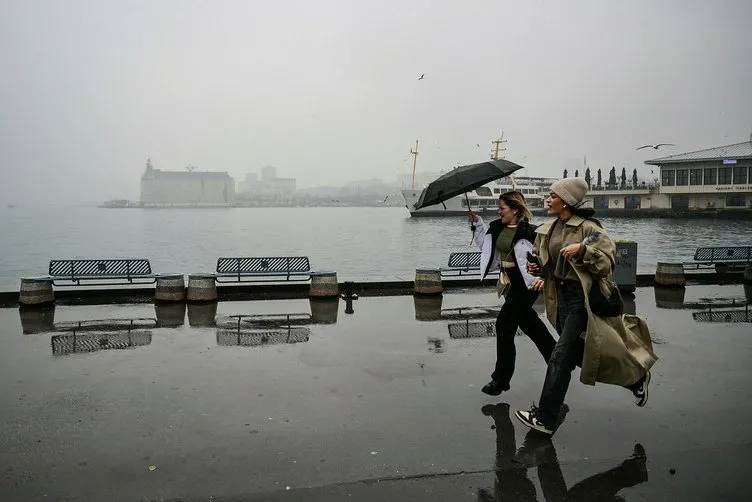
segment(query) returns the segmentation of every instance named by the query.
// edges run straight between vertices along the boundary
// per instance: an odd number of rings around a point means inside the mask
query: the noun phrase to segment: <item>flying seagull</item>
[[[658,143],[660,144],[652,145],[646,145],[636,148],[636,150],[638,150],[648,148],[652,148],[657,150],[662,146],[675,146],[674,144],[666,143]]]
[[[420,80],[424,79],[425,75],[424,72],[423,75],[422,73],[418,79],[419,80]]]

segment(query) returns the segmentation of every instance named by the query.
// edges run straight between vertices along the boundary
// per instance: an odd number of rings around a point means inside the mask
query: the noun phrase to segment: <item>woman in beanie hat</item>
[[[530,212],[522,194],[517,191],[509,191],[499,197],[499,219],[490,222],[487,229],[482,219],[471,211],[468,216],[474,235],[473,239],[481,250],[480,272],[483,279],[490,271],[500,270],[500,282],[499,295],[505,295],[505,301],[500,310],[496,322],[496,342],[497,354],[495,368],[491,376],[491,381],[481,389],[483,393],[496,396],[509,389],[515,366],[516,353],[514,338],[518,327],[530,337],[547,362],[556,342],[532,306],[539,292],[530,290],[529,286],[536,279],[526,269],[526,253],[532,250],[536,227],[529,223]]]
[[[603,229],[599,221],[593,218],[594,210],[582,207],[588,186],[584,178],[564,178],[552,184],[547,202],[550,215],[557,217],[554,221],[542,225],[536,229],[535,253],[540,263],[528,263],[528,269],[541,277],[531,286],[537,290],[543,290],[548,318],[560,335],[550,358],[543,388],[538,405],[527,411],[516,411],[517,418],[529,427],[550,435],[554,433],[560,408],[563,403],[574,367],[581,365],[580,381],[591,385],[600,382],[624,386],[633,392],[637,406],[645,406],[648,396],[649,370],[656,360],[647,326],[643,320],[636,316],[600,312],[594,315],[591,305],[592,288],[599,288],[603,298],[610,298],[619,291],[610,279],[614,265],[615,246]]]

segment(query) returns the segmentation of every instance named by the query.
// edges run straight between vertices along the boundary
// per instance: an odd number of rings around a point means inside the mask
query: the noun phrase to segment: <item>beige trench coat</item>
[[[653,350],[648,327],[644,320],[634,315],[626,314],[620,317],[598,317],[591,312],[587,295],[595,280],[608,297],[611,272],[614,266],[615,247],[612,241],[596,223],[574,215],[566,223],[563,246],[585,242],[585,251],[570,260],[583,288],[588,319],[583,360],[580,376],[581,383],[592,385],[598,382],[624,386],[632,384],[641,378],[658,359]],[[550,322],[556,327],[557,299],[556,281],[553,276],[554,261],[549,264],[548,241],[554,220],[538,227],[534,248],[543,266],[544,287],[543,291],[547,315]]]

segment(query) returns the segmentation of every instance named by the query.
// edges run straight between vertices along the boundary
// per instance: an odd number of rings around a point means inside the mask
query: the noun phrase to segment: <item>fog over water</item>
[[[297,177],[299,188],[372,178],[391,180],[410,167],[409,147],[420,139],[419,170],[434,171],[488,157],[488,143],[502,128],[509,139],[508,157],[529,167],[527,175],[559,175],[564,168],[580,167],[585,154],[592,168],[625,167],[649,178],[650,172],[642,161],[660,155],[651,150],[635,151],[636,146],[664,141],[677,144],[670,154],[747,140],[752,130],[752,37],[748,36],[752,5],[748,0],[711,2],[697,0],[610,2],[587,0],[568,2],[533,1],[385,2],[117,1],[0,1],[0,204],[89,203],[112,198],[138,198],[139,177],[149,155],[158,169],[181,169],[188,165],[228,172],[237,178],[270,164],[283,176]]]

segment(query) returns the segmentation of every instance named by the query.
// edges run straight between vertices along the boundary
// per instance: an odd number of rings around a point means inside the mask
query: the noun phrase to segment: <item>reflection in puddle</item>
[[[665,287],[654,286],[655,304],[658,308],[671,309],[683,308],[686,291],[686,287]]]
[[[54,327],[55,305],[29,308],[27,307],[19,307],[19,315],[23,334],[32,334],[53,331]]]
[[[283,314],[244,314],[220,316],[216,318],[216,326],[219,328],[257,328],[280,327],[292,325],[304,325],[311,324],[316,322],[311,314],[303,313],[287,313]]]
[[[613,468],[581,480],[569,488],[562,473],[556,450],[551,438],[531,430],[526,435],[522,446],[517,450],[514,428],[509,415],[509,405],[503,402],[495,405],[485,405],[482,410],[483,414],[493,418],[496,432],[496,471],[493,489],[479,489],[478,500],[485,502],[507,500],[538,501],[535,485],[528,475],[529,469],[535,468],[544,498],[547,502],[563,500],[591,501],[600,500],[623,500],[616,494],[621,490],[648,481],[647,461],[645,449],[639,444],[635,444],[632,455]]]
[[[288,313],[286,314],[257,314],[221,316],[216,319],[217,329],[216,334],[218,346],[258,346],[280,344],[289,344],[305,342],[309,341],[311,329],[302,325],[316,322],[311,314],[303,313]]]
[[[413,295],[415,315],[415,319],[421,321],[429,321],[441,319],[441,310],[443,299],[443,295]]]
[[[77,321],[66,321],[54,323],[54,331],[86,331],[109,330],[115,331],[122,330],[148,329],[157,327],[157,320],[153,318],[133,318],[129,319],[100,319]]]
[[[309,341],[311,331],[310,328],[299,326],[290,326],[286,329],[258,331],[256,330],[223,328],[217,329],[217,344],[223,346],[257,346],[281,344],[289,344],[305,342]]]
[[[472,338],[491,337],[496,336],[495,327],[495,321],[472,322],[468,321],[462,322],[449,323],[448,328],[450,339]]]
[[[429,347],[428,351],[436,353],[442,353],[446,352],[445,340],[441,338],[432,337],[428,337],[427,340]]]
[[[66,355],[76,353],[84,353],[102,350],[119,349],[123,349],[151,344],[152,339],[152,335],[151,331],[139,330],[134,331],[122,332],[92,332],[78,333],[74,331],[70,334],[60,335],[53,335],[51,341],[53,355]]]
[[[692,316],[695,321],[700,322],[729,323],[752,323],[752,314],[748,305],[745,309],[723,310],[714,310],[710,309],[706,311],[693,313]]]
[[[188,322],[191,327],[215,327],[215,319],[217,311],[217,304],[215,301],[210,303],[188,303],[187,306]]]
[[[315,323],[322,324],[333,324],[337,322],[339,303],[339,298],[321,299],[309,299],[311,314],[311,316]]]
[[[161,302],[154,305],[158,326],[162,328],[173,328],[183,326],[187,310],[186,303],[182,302],[171,302],[169,303]]]

